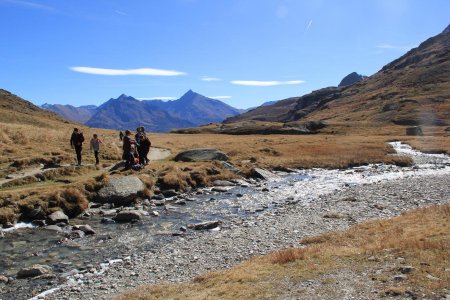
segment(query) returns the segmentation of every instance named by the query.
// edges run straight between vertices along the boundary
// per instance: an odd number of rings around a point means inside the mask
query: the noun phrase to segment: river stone
[[[240,174],[241,172],[240,170],[235,167],[235,166],[228,162],[224,161],[220,161],[220,162],[224,168],[236,174]]]
[[[228,159],[227,155],[223,152],[216,149],[208,148],[200,148],[198,149],[192,149],[178,153],[176,157],[175,156],[175,161],[193,162],[198,161],[209,161],[213,160],[224,161],[228,161]]]
[[[208,221],[200,223],[194,224],[188,224],[187,227],[192,229],[199,230],[212,229],[218,227],[221,223],[221,221],[217,221],[219,220],[215,221]]]
[[[226,192],[231,188],[229,188],[221,186],[217,186],[219,187],[214,187],[213,186],[212,191],[221,193]]]
[[[231,182],[226,180],[215,180],[214,182],[213,180],[213,185],[216,186],[233,186],[235,185]]]
[[[137,210],[126,210],[119,212],[113,219],[117,222],[131,222],[140,220],[142,215],[143,215],[143,211]]]
[[[167,198],[173,197],[178,195],[180,194],[173,189],[168,189],[170,190],[164,190],[162,191],[162,195]]]
[[[120,177],[115,177],[110,180],[106,186],[99,190],[98,195],[98,200],[102,202],[113,203],[119,205],[127,205],[131,203],[137,196],[137,194],[144,191],[145,187],[141,180],[135,176],[124,176]]]
[[[96,233],[94,229],[89,225],[77,225],[73,226],[75,230],[80,230],[86,234],[94,234]]]
[[[46,230],[58,232],[58,233],[63,232],[62,228],[56,225],[48,225],[50,226],[45,226],[44,229]]]
[[[46,274],[50,274],[52,271],[50,267],[45,265],[34,265],[32,266],[27,268],[23,268],[18,272],[17,277],[20,278],[27,278],[34,277]]]
[[[56,211],[48,216],[48,223],[51,224],[63,223],[68,224],[69,220],[69,217],[61,211]]]
[[[79,230],[75,230],[71,232],[70,231],[69,238],[73,239],[82,238],[86,235],[85,234],[83,231]]]
[[[251,176],[255,178],[264,179],[262,180],[267,180],[274,177],[277,177],[277,175],[265,169],[259,168],[254,168],[251,173]]]

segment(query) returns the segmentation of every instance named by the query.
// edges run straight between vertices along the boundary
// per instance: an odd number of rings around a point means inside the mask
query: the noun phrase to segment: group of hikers
[[[147,135],[143,126],[141,126],[136,129],[136,133],[133,138],[132,132],[126,129],[125,134],[120,130],[119,139],[123,142],[122,147],[123,151],[122,158],[125,162],[125,170],[131,169],[135,170],[139,170],[149,163],[148,155],[151,146],[151,142]],[[71,147],[75,149],[77,161],[77,165],[81,167],[82,157],[82,145],[85,140],[82,132],[78,128],[74,128],[70,141]],[[97,134],[94,134],[90,142],[90,150],[94,152],[95,160],[97,166],[99,163],[99,157],[100,145],[104,143],[99,139]]]

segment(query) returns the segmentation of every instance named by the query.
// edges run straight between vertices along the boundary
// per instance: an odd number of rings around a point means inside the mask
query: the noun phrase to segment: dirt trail
[[[150,160],[151,161],[158,160],[162,160],[170,156],[171,154],[170,150],[162,148],[158,148],[152,147],[148,156],[148,157]]]
[[[44,172],[50,168],[45,168],[41,166],[38,167],[29,168],[7,175],[7,178],[0,178],[0,188],[4,184],[13,180],[23,178],[29,176],[33,176],[40,173]],[[158,148],[152,147],[150,150],[148,157],[150,161],[154,161],[161,160],[165,159],[171,155],[171,151],[167,149],[162,148]],[[58,166],[62,168],[71,166],[70,164],[65,164]],[[83,166],[89,166],[94,164],[83,164]],[[104,169],[107,170],[111,168],[109,167]]]

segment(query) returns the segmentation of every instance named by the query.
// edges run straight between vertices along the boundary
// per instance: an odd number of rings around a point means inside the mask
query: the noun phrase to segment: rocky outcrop
[[[364,76],[355,72],[353,72],[348,75],[344,77],[341,81],[338,86],[340,87],[349,86],[354,84],[368,77],[366,76]]]
[[[191,162],[202,161],[208,161],[215,160],[224,161],[228,161],[228,159],[227,155],[223,152],[219,150],[215,149],[204,148],[200,148],[198,149],[193,149],[181,152],[175,157],[175,161]]]
[[[125,176],[121,177],[116,177],[111,179],[106,186],[99,190],[97,198],[98,198],[98,201],[105,203],[113,203],[119,205],[127,205],[134,201],[138,194],[144,191],[145,186],[139,178],[135,176]]]

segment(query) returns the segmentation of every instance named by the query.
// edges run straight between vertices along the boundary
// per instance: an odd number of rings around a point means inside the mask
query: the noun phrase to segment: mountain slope
[[[225,122],[231,122],[251,120],[262,120],[284,122],[303,120],[327,120],[333,122],[352,122],[384,124],[417,125],[421,124],[434,125],[444,125],[449,124],[450,116],[450,25],[442,33],[425,41],[421,45],[385,66],[378,72],[362,81],[349,86],[324,88],[301,97],[290,98],[271,106],[258,108],[235,118],[229,119]]]
[[[391,123],[403,125],[417,125],[422,124],[433,125],[441,125],[448,124],[450,117],[450,25],[440,34],[424,42],[418,47],[411,50],[406,54],[383,67],[380,71],[363,81],[344,89],[340,97],[312,113],[308,118],[327,119],[337,121],[365,121],[380,123]]]
[[[70,123],[55,113],[47,111],[36,106],[30,102],[23,99],[5,90],[0,89],[0,119],[2,123],[26,124],[41,127],[52,127],[56,124],[66,124]]]
[[[186,120],[198,126],[203,124],[221,122],[225,119],[240,114],[241,111],[226,104],[221,101],[209,98],[189,90],[180,99],[166,102],[159,100],[155,100],[145,101],[150,105],[154,105],[169,112],[174,117]]]
[[[160,132],[165,132],[171,129],[181,127],[190,127],[195,125],[187,121],[179,119],[172,116],[167,112],[157,107],[129,96],[123,95],[116,99],[111,99],[98,107],[97,112],[86,123],[86,125],[93,127],[113,129],[128,129],[133,130],[140,126],[145,126],[147,131]]]
[[[97,107],[93,105],[77,107],[71,105],[49,104],[45,104],[41,106],[41,107],[47,110],[54,112],[67,119],[76,122],[80,123],[84,123],[88,121],[96,112]]]

